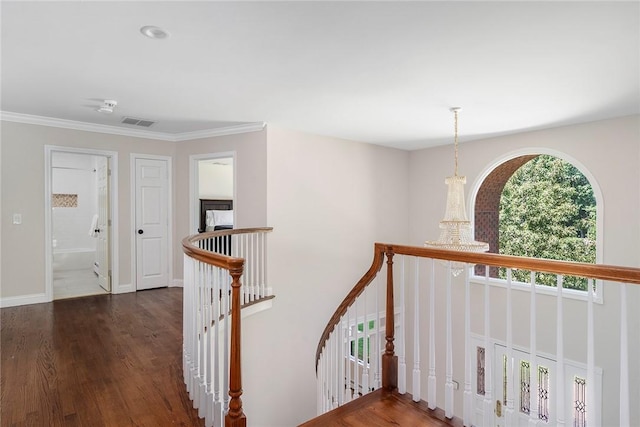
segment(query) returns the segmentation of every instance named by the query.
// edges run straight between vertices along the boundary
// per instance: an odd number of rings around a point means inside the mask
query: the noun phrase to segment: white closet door
[[[169,199],[168,162],[163,160],[136,158],[135,163],[136,182],[135,213],[136,253],[136,290],[164,287],[168,286],[169,257],[168,252],[168,235],[169,231],[167,202]]]

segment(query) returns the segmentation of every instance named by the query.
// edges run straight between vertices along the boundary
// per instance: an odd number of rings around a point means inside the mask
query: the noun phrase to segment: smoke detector
[[[108,114],[113,113],[113,109],[117,106],[117,101],[113,100],[104,100],[103,105],[99,108],[96,110],[99,112]]]

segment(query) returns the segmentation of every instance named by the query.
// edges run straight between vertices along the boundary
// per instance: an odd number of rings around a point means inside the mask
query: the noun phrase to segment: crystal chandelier
[[[466,176],[458,176],[458,117],[459,107],[455,107],[450,109],[454,114],[454,129],[455,133],[454,142],[455,162],[454,175],[446,178],[445,183],[448,187],[446,209],[444,219],[439,223],[440,235],[438,241],[426,241],[424,246],[436,249],[443,249],[470,252],[486,252],[490,249],[488,243],[475,241],[473,238],[471,230],[471,223],[467,218],[464,197],[464,184],[466,184]],[[452,272],[456,277],[463,269],[463,263],[453,263],[452,268]]]

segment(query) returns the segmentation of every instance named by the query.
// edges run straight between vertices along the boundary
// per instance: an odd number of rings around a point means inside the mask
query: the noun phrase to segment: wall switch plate
[[[21,214],[18,213],[14,213],[13,216],[13,224],[16,225],[20,225],[22,222],[22,218]]]

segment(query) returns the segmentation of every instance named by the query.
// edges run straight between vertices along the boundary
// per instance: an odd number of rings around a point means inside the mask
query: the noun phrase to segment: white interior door
[[[98,218],[96,232],[96,257],[98,280],[99,285],[108,292],[111,292],[110,258],[109,260],[110,248],[110,236],[111,232],[110,209],[109,201],[110,199],[109,176],[109,161],[108,157],[99,156],[97,159],[97,165],[96,170],[97,176],[98,210],[97,208]]]
[[[517,426],[528,426],[531,419],[535,420],[540,426],[553,425],[555,418],[555,404],[556,400],[555,373],[556,362],[543,356],[538,356],[536,362],[532,363],[530,354],[512,348],[513,377],[516,385],[507,385],[507,371],[510,367],[507,361],[507,348],[500,344],[495,344],[493,373],[495,388],[496,426],[501,427],[510,425]],[[510,424],[507,420],[507,399],[513,399],[513,419]],[[535,407],[535,414],[531,413]],[[505,384],[507,389],[505,394]],[[534,379],[536,384],[534,388]]]
[[[164,287],[168,286],[169,274],[168,237],[169,233],[168,214],[169,187],[168,176],[168,160],[135,158],[136,186],[135,207],[136,259],[136,290]]]

